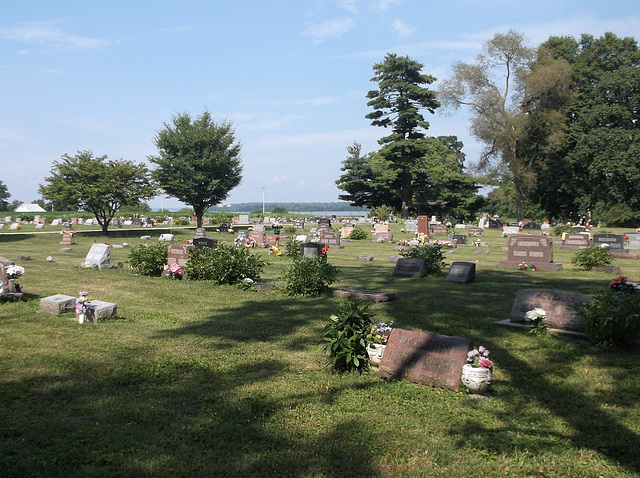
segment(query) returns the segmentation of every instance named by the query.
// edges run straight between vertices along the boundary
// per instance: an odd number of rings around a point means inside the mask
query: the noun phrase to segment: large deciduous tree
[[[11,196],[6,185],[1,181],[0,182],[0,211],[7,211],[9,206],[9,202],[8,200]]]
[[[418,160],[425,155],[427,146],[424,132],[430,127],[420,111],[425,109],[432,114],[439,105],[435,92],[425,87],[435,81],[434,77],[420,73],[424,65],[407,57],[402,57],[388,53],[383,62],[374,65],[375,76],[370,80],[378,83],[378,89],[369,91],[367,97],[370,101],[366,104],[375,110],[365,116],[373,126],[391,127],[391,134],[380,139],[379,143],[382,147],[378,153],[388,162],[397,175],[395,188],[398,193],[399,210],[402,218],[407,218],[410,212],[413,193],[413,171]]]
[[[147,167],[144,163],[136,164],[131,161],[119,160],[107,160],[107,156],[94,157],[92,151],[79,151],[75,156],[63,155],[60,161],[55,161],[49,177],[45,178],[46,184],[39,187],[39,192],[42,197],[62,207],[88,211],[94,214],[102,229],[103,234],[107,235],[110,220],[121,207],[137,205],[140,201],[152,198],[155,194],[155,189],[152,184]]]
[[[202,227],[202,218],[207,209],[226,199],[230,191],[240,183],[242,178],[241,151],[241,144],[236,142],[231,123],[225,122],[218,124],[213,121],[209,112],[205,111],[201,116],[192,120],[191,116],[185,113],[174,116],[171,124],[164,123],[164,128],[156,134],[155,143],[160,155],[148,157],[149,161],[157,166],[152,172],[152,176],[167,194],[193,207],[197,220],[197,226]]]
[[[534,179],[531,158],[524,157],[519,154],[518,145],[524,135],[523,131],[525,120],[521,107],[522,92],[521,73],[526,68],[533,55],[533,50],[527,46],[523,35],[510,30],[507,34],[497,34],[484,45],[484,54],[478,56],[473,64],[461,62],[454,63],[452,76],[443,81],[438,96],[444,106],[454,111],[462,107],[468,107],[471,112],[471,134],[486,146],[477,164],[479,170],[490,170],[496,160],[507,167],[494,168],[493,172],[502,172],[501,182],[513,182],[516,191],[518,218],[523,219],[525,188],[534,184]]]

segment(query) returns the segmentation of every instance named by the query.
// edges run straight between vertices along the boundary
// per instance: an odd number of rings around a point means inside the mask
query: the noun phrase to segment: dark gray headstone
[[[532,221],[533,222],[529,222],[521,227],[524,230],[539,230],[542,228],[538,224]]]
[[[397,261],[393,272],[393,276],[400,277],[424,277],[426,274],[426,267],[424,259],[411,259],[402,257]]]
[[[469,283],[475,281],[476,264],[471,262],[453,262],[450,267],[446,280],[450,282]]]
[[[593,237],[593,247],[608,247],[612,251],[624,251],[624,236],[617,234],[608,234],[595,234]]]
[[[404,379],[412,382],[435,386],[456,391],[460,389],[462,368],[466,361],[468,351],[472,349],[472,342],[467,338],[439,335],[416,331],[410,331],[394,328],[391,333],[379,367],[379,375],[384,378]]]
[[[458,245],[463,244],[461,245],[466,245],[467,243],[467,236],[462,234],[450,234],[446,236],[448,240],[455,240],[457,244]]]
[[[195,231],[194,238],[201,238],[206,236],[206,229],[204,228],[196,228]]]
[[[132,225],[135,226],[141,227],[142,225],[142,219],[137,217],[136,218],[132,218]]]
[[[488,228],[491,229],[501,229],[503,226],[502,222],[500,220],[494,219],[489,219],[488,224]]]
[[[574,233],[582,233],[587,232],[587,228],[584,226],[572,226],[571,228],[571,232]]]
[[[206,247],[209,248],[216,248],[217,246],[217,242],[219,242],[215,239],[210,238],[206,237],[201,237],[197,238],[193,238],[193,246],[196,248]]]
[[[323,248],[324,244],[312,242],[308,242],[301,245],[301,252],[303,257],[308,258],[314,258],[320,256]]]

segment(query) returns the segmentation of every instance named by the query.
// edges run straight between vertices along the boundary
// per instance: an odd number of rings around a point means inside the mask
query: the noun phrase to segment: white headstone
[[[166,233],[165,234],[161,234],[159,238],[159,241],[164,241],[169,242],[174,240],[174,234],[170,234]]]
[[[86,257],[83,265],[86,267],[90,267],[95,263],[99,269],[108,268],[110,267],[110,249],[109,245],[105,244],[93,244],[91,248]]]
[[[61,224],[61,219],[54,219],[51,224],[53,226],[57,226]]]
[[[307,242],[308,238],[308,236],[306,235],[297,235],[295,239],[297,241],[303,242]]]
[[[94,219],[87,219],[84,224],[87,225],[93,225],[94,223]]]

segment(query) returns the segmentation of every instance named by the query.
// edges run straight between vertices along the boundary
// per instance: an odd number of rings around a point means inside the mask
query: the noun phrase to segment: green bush
[[[329,290],[329,286],[337,280],[338,269],[327,262],[325,256],[318,258],[308,258],[300,256],[295,258],[292,265],[283,271],[282,278],[287,282],[286,289],[289,295],[316,296],[326,294]]]
[[[349,236],[350,239],[355,240],[360,240],[367,239],[369,234],[365,231],[361,229],[356,227],[351,232]]]
[[[324,343],[323,350],[329,353],[329,360],[326,365],[332,365],[334,369],[341,371],[362,371],[368,364],[367,344],[372,341],[372,315],[368,311],[370,304],[358,301],[351,297],[340,301],[340,309],[338,315],[331,316],[322,336]]]
[[[427,275],[438,275],[447,264],[444,260],[444,256],[441,250],[442,246],[438,243],[433,245],[420,245],[415,247],[403,249],[400,253],[403,257],[414,259],[424,259],[427,271]]]
[[[221,284],[227,284],[231,285],[239,283],[248,278],[259,282],[260,275],[264,269],[265,263],[257,254],[251,254],[247,248],[228,245],[222,243],[215,249],[203,247],[191,250],[187,263],[184,269],[188,280],[209,280]]]
[[[559,225],[554,228],[554,235],[560,236],[564,233],[570,233],[571,231],[571,226],[569,225]]]
[[[174,220],[174,224],[177,226],[187,226],[191,224],[190,220],[188,219],[180,219],[178,218]]]
[[[607,248],[597,247],[590,247],[582,250],[572,259],[572,263],[586,270],[591,270],[595,266],[601,266],[610,265],[612,261],[611,251]]]
[[[168,242],[159,242],[150,244],[143,244],[133,247],[129,253],[128,260],[129,265],[134,269],[137,274],[149,276],[160,276],[164,266],[167,262],[167,256]]]
[[[285,250],[288,257],[297,258],[301,257],[302,253],[301,248],[302,242],[297,240],[293,237],[288,237],[285,243]]]
[[[592,302],[576,305],[577,314],[585,320],[587,334],[590,340],[599,346],[610,347],[632,348],[640,345],[640,294],[631,287],[611,287],[608,291],[592,297]],[[622,281],[615,281],[611,284],[626,283],[626,278],[621,277]]]
[[[289,225],[282,227],[282,233],[285,234],[295,234],[297,231],[294,226]]]

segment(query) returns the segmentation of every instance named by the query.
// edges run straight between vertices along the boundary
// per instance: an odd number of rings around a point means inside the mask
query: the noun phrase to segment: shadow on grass
[[[144,361],[134,349],[109,362],[66,360],[56,364],[62,372],[52,375],[36,375],[18,382],[3,381],[0,386],[0,418],[3,424],[0,440],[0,466],[3,476],[83,476],[95,474],[125,476],[329,476],[376,476],[373,453],[363,442],[367,423],[349,418],[335,419],[320,432],[314,429],[304,434],[294,422],[305,419],[304,405],[344,393],[349,385],[324,393],[311,391],[274,397],[265,392],[246,393],[245,387],[268,382],[283,374],[289,365],[276,361],[249,360],[220,372],[218,363],[189,358],[161,357],[154,361]],[[302,404],[302,411],[295,411]]]

